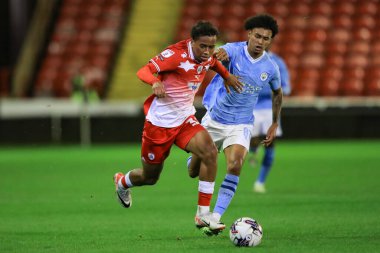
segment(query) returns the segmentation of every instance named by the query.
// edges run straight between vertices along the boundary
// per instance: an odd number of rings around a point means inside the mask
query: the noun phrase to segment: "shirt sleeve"
[[[283,92],[284,95],[288,95],[291,93],[291,89],[289,73],[287,67],[285,63],[282,59],[279,58],[277,64],[278,64],[281,77],[281,84]]]
[[[235,47],[233,43],[226,43],[226,44],[220,47],[220,48],[224,49],[227,53],[230,60],[230,62],[232,58],[234,58]]]
[[[272,90],[279,90],[277,89],[281,88],[281,79],[280,72],[278,67],[276,67],[274,73],[273,78],[271,79],[269,83]]]
[[[150,63],[152,63],[156,69],[158,73],[161,72],[175,70],[179,64],[179,60],[180,58],[178,56],[179,52],[176,52],[170,49],[166,49],[163,51],[155,57],[150,60]]]
[[[148,84],[152,85],[156,82],[161,81],[153,74],[157,73],[157,71],[155,67],[152,63],[148,63],[148,64],[144,66],[140,69],[138,70],[137,75],[139,79]]]
[[[230,74],[226,68],[222,65],[222,63],[215,59],[215,64],[210,68],[219,74],[223,79],[227,79],[228,78]]]

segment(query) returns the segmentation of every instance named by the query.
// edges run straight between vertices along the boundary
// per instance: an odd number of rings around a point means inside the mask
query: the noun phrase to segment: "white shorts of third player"
[[[211,136],[219,151],[223,150],[229,146],[234,144],[238,144],[244,146],[249,151],[250,141],[252,135],[253,125],[249,124],[230,125],[222,124],[213,120],[207,112],[206,114],[202,119],[201,124],[205,127]]]
[[[253,131],[252,135],[253,137],[260,136],[266,136],[268,130],[272,123],[272,109],[259,109],[261,110],[256,110],[253,112],[254,118]],[[277,137],[282,136],[282,131],[281,124],[279,124],[276,134]]]

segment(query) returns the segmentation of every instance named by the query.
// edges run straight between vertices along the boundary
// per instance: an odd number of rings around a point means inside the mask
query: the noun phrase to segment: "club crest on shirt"
[[[174,52],[172,50],[168,49],[164,50],[162,53],[161,51],[161,55],[165,58],[168,58],[173,55],[174,55]]]
[[[148,157],[150,161],[151,159],[151,161],[155,159],[155,155],[152,153],[148,153]]]
[[[260,77],[261,81],[263,81],[267,80],[268,76],[268,73],[264,72],[262,73],[261,73]]]
[[[198,75],[199,74],[202,72],[203,68],[203,66],[198,66],[197,71]]]
[[[187,53],[182,53],[181,56],[182,58],[186,58],[187,57]]]

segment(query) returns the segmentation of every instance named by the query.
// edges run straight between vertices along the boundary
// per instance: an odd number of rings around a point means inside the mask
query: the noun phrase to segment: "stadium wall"
[[[56,143],[63,144],[79,144],[88,145],[92,143],[116,143],[137,142],[141,141],[141,134],[144,121],[144,117],[140,103],[131,102],[115,103],[111,102],[85,105],[63,100],[37,100],[27,101],[1,100],[0,105],[0,144],[8,145],[17,144],[52,144]],[[284,107],[282,111],[282,124],[284,132],[283,139],[365,139],[380,138],[380,101],[376,99],[346,99],[314,99],[309,101],[293,99],[285,100]],[[198,103],[196,116],[200,118],[204,115],[205,111]]]

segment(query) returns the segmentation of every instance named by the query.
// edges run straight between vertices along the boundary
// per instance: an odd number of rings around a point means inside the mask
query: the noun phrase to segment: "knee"
[[[243,165],[243,159],[238,159],[234,160],[230,162],[229,162],[227,170],[229,174],[235,175],[238,176],[240,175],[241,169]]]

